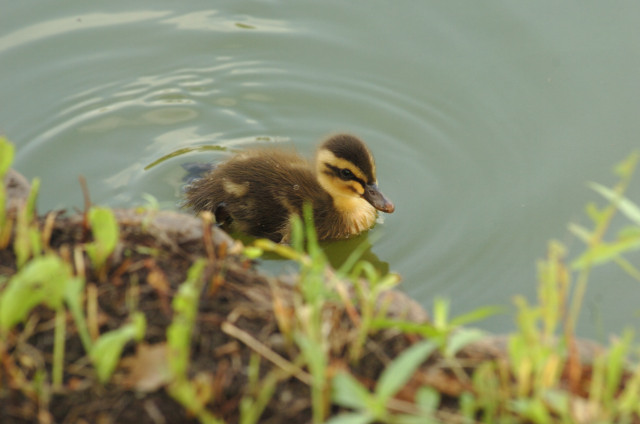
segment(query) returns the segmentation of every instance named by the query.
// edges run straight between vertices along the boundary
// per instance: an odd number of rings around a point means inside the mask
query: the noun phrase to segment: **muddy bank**
[[[0,423],[151,423],[196,422],[205,418],[176,400],[166,332],[176,317],[174,300],[195,261],[204,260],[198,307],[189,348],[190,356],[186,375],[200,403],[213,416],[228,423],[238,423],[243,402],[257,397],[268,380],[271,390],[258,417],[261,423],[312,422],[311,372],[300,360],[300,350],[283,330],[300,309],[299,276],[274,277],[257,272],[252,261],[242,254],[243,246],[206,221],[181,213],[130,209],[113,211],[119,227],[119,241],[104,270],[94,269],[86,253],[86,245],[94,240],[85,213],[49,212],[36,220],[43,242],[42,251],[55,254],[71,265],[74,273],[86,279],[82,302],[92,340],[126,325],[137,311],[143,314],[147,325],[140,341],[127,343],[112,377],[105,383],[100,383],[71,314],[65,312],[64,369],[61,387],[51,385],[56,313],[44,305],[37,306],[22,323],[8,332],[0,350]],[[392,328],[369,332],[357,361],[348,360],[363,312],[339,297],[322,305],[323,333],[328,334],[327,359],[327,380],[340,371],[347,371],[366,387],[373,390],[383,370],[403,351],[424,339],[410,332]],[[416,391],[422,386],[434,387],[443,397],[432,415],[442,422],[462,422],[458,411],[460,394],[474,391],[471,375],[482,362],[506,362],[507,338],[491,336],[467,345],[455,354],[456,361],[434,352],[397,394],[388,408],[396,411],[415,412]],[[376,303],[389,317],[417,323],[426,321],[428,313],[401,292],[387,290]],[[28,190],[15,174],[10,180],[9,216],[17,215]],[[0,275],[7,279],[17,272],[14,237],[0,253]],[[573,364],[573,376],[566,375],[567,385],[587,384],[591,367]],[[591,358],[598,349],[593,343],[577,343],[582,358]],[[326,417],[341,412],[341,408],[327,401]],[[331,269],[326,270],[326,280],[333,278]]]

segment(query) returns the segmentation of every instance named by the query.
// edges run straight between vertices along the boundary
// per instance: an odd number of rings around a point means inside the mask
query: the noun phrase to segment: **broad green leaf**
[[[589,186],[608,200],[618,208],[626,217],[637,225],[640,225],[640,207],[627,198],[622,196],[618,193],[604,186],[597,183],[590,183]]]
[[[366,411],[372,402],[373,396],[361,383],[350,374],[346,372],[340,372],[332,379],[332,399],[336,404],[358,410],[362,410]]]
[[[106,208],[92,207],[89,212],[89,221],[91,225],[94,240],[91,244],[87,245],[87,252],[95,266],[102,267],[115,248],[119,238],[119,229],[118,224],[112,211]]]
[[[427,340],[415,344],[392,361],[382,373],[378,382],[375,390],[378,401],[385,404],[393,396],[405,385],[417,369],[437,347],[432,341]]]
[[[53,309],[61,307],[66,281],[71,278],[70,268],[59,257],[48,255],[31,260],[27,265],[11,278],[3,291],[0,300],[0,329],[7,331],[16,324],[23,321],[32,309],[43,302]]]
[[[110,331],[100,336],[93,346],[90,356],[96,370],[99,379],[103,384],[109,380],[119,361],[123,348],[129,341],[142,339],[146,325],[146,321],[143,314],[139,312],[133,316],[132,322],[121,327],[115,330]]]

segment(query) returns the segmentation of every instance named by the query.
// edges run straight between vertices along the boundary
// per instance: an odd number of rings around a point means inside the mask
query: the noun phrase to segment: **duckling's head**
[[[315,161],[318,180],[324,189],[332,196],[337,207],[346,212],[364,212],[367,208],[375,215],[374,211],[369,205],[378,210],[391,214],[395,208],[392,202],[387,199],[378,188],[377,183],[375,162],[371,153],[363,141],[354,136],[346,134],[337,134],[329,138],[318,147]]]

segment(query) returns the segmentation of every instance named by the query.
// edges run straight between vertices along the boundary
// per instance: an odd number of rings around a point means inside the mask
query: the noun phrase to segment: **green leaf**
[[[424,386],[418,389],[416,393],[416,403],[423,412],[431,413],[437,410],[439,406],[441,397],[439,392],[433,388]]]
[[[6,207],[7,203],[6,198],[6,190],[4,184],[0,184],[0,243],[2,243],[2,234],[6,231],[5,227],[6,219]],[[0,175],[0,181],[3,181],[3,177]]]
[[[142,193],[141,197],[144,199],[145,203],[143,206],[144,209],[148,211],[157,211],[160,209],[160,205],[158,199],[154,196],[152,194],[146,193]]]
[[[597,183],[590,183],[589,186],[608,200],[618,208],[626,217],[637,225],[640,225],[640,207],[622,195],[606,187]]]
[[[188,369],[190,352],[191,337],[198,310],[200,292],[203,284],[202,274],[207,262],[203,259],[198,259],[190,268],[187,275],[187,279],[181,284],[172,302],[174,315],[171,323],[167,329],[167,342],[169,346],[169,360],[172,372],[177,377],[185,377]]]
[[[536,423],[548,423],[553,422],[549,412],[543,400],[539,398],[535,398],[533,399],[517,399],[511,402],[512,409],[524,417]]]
[[[364,410],[366,411],[373,400],[373,395],[356,379],[350,374],[346,372],[340,372],[332,379],[332,400],[338,405],[358,410]]]
[[[473,342],[481,339],[486,336],[486,332],[478,329],[470,328],[461,328],[451,334],[447,342],[445,350],[445,356],[449,357],[453,357],[458,351],[467,345]]]
[[[587,215],[592,221],[594,224],[598,225],[606,216],[605,211],[598,208],[597,204],[591,202],[586,205],[585,211]]]
[[[35,217],[36,209],[36,202],[40,186],[40,178],[34,178],[31,183],[31,187],[27,201],[25,210],[29,221]]]
[[[612,261],[622,254],[630,251],[634,251],[640,249],[640,237],[634,237],[612,243],[602,243],[591,248],[579,257],[571,264],[574,269],[581,269],[588,266],[598,265]]]
[[[605,381],[605,392],[608,397],[607,401],[612,401],[615,397],[616,393],[620,387],[620,382],[626,363],[626,356],[630,349],[633,336],[633,332],[628,328],[623,334],[622,338],[616,341],[610,349],[607,355],[607,363]]]
[[[103,334],[95,343],[91,351],[90,356],[96,370],[100,382],[104,383],[108,381],[113,373],[120,359],[121,354],[124,347],[127,343],[133,340],[140,340],[144,335],[146,324],[145,315],[139,312],[133,316],[132,322],[121,327]]]
[[[53,309],[58,309],[61,305],[66,284],[71,277],[70,267],[59,258],[53,255],[48,255],[34,259],[10,279],[8,284],[5,288],[0,299],[0,330],[7,331],[18,323],[23,321],[32,309],[43,302]]]
[[[568,227],[569,231],[579,238],[582,241],[586,244],[590,241],[593,235],[589,230],[582,226],[577,224],[571,223]]]
[[[70,312],[75,322],[80,337],[84,347],[87,352],[91,352],[92,342],[84,315],[82,305],[82,293],[85,286],[85,280],[80,277],[74,277],[69,279],[68,280],[65,289],[64,298]]]
[[[119,229],[118,224],[112,211],[106,208],[92,207],[89,212],[89,220],[94,238],[94,242],[86,246],[87,252],[96,267],[101,268],[116,247],[119,237]]]
[[[8,141],[5,137],[0,137],[0,180],[2,180],[9,169],[13,161],[15,149],[13,144]]]
[[[621,229],[617,234],[618,239],[623,240],[621,239],[625,239],[640,238],[640,226],[637,226],[633,225],[631,226],[627,226]]]
[[[300,348],[312,374],[314,383],[319,387],[325,382],[327,378],[326,374],[327,362],[326,356],[321,344],[316,342],[302,333],[296,333],[293,337]]]
[[[317,236],[314,223],[313,214],[312,204],[306,201],[303,205],[303,217],[304,225],[306,230],[307,246],[309,256],[315,259],[324,259],[324,255],[318,244]]]
[[[427,340],[415,344],[406,350],[388,365],[381,375],[375,390],[378,401],[384,404],[404,386],[419,367],[437,347],[433,342]]]
[[[338,415],[337,415],[330,419],[324,424],[368,424],[373,422],[374,418],[368,415],[361,413],[343,413]]]
[[[378,330],[392,328],[407,334],[420,334],[426,338],[442,336],[442,332],[429,323],[419,323],[408,321],[403,321],[394,319],[390,319],[385,317],[376,318],[371,321],[371,330]]]
[[[302,220],[299,215],[293,215],[291,219],[291,246],[293,250],[299,254],[304,254],[304,229],[303,225]]]
[[[637,163],[640,158],[640,154],[638,152],[634,152],[626,158],[614,168],[614,172],[619,176],[623,178],[627,178],[631,176],[635,168]]]
[[[420,416],[414,415],[409,415],[404,414],[400,415],[394,416],[393,424],[442,424],[443,422],[436,418],[427,416],[419,415]]]
[[[571,395],[565,391],[557,389],[549,389],[543,393],[544,400],[548,405],[550,410],[555,414],[561,417],[561,422],[571,422],[572,415],[571,414],[571,400],[570,402]]]
[[[243,249],[243,255],[250,259],[257,259],[261,257],[264,253],[264,250],[258,247],[254,246],[248,246]]]
[[[449,325],[456,327],[483,320],[491,316],[504,312],[504,308],[496,306],[487,306],[479,308],[467,313],[457,316],[450,321]]]
[[[447,322],[449,313],[450,301],[447,299],[436,297],[434,301],[433,312],[433,324],[435,328],[440,329],[446,329],[448,326]]]

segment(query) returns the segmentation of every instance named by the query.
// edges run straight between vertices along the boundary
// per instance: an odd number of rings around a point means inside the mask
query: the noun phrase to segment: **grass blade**
[[[376,396],[379,402],[384,403],[397,393],[408,381],[415,371],[438,346],[432,342],[428,340],[417,343],[405,351],[392,362],[382,373],[376,387]]]
[[[640,225],[640,207],[622,195],[598,183],[590,183],[588,186],[601,195],[617,207],[626,217],[637,225]]]

